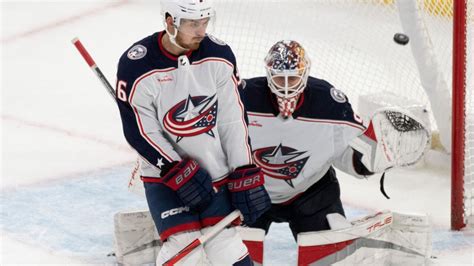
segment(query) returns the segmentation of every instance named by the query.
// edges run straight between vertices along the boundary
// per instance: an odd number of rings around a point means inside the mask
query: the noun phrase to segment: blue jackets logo
[[[144,46],[139,44],[134,46],[127,52],[127,57],[132,60],[137,60],[142,58],[146,55],[147,51],[147,48]]]
[[[291,180],[298,176],[309,158],[309,156],[296,159],[307,152],[300,152],[295,149],[280,144],[279,146],[267,147],[257,149],[252,153],[256,164],[260,167],[265,175],[277,179],[285,181],[290,187],[295,188]]]
[[[165,115],[163,120],[164,128],[170,133],[176,136],[176,142],[179,142],[182,138],[187,137],[196,136],[204,133],[214,138],[214,132],[212,131],[216,124],[218,104],[216,96],[215,94],[209,97],[205,96],[196,96],[192,97],[189,95],[187,99],[181,101],[172,107]]]
[[[345,94],[340,90],[337,89],[333,87],[330,89],[330,93],[332,97],[335,101],[339,103],[343,103],[347,102],[347,98]]]

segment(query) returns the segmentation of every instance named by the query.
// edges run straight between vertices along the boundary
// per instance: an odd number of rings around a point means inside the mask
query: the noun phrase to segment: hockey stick
[[[203,244],[210,239],[216,235],[241,215],[240,210],[235,210],[212,227],[209,231],[198,238],[185,247],[172,257],[163,264],[165,266],[171,266],[175,264],[184,257],[191,252],[197,247]]]
[[[79,52],[91,69],[96,75],[100,80],[110,95],[114,100],[115,102],[115,91],[108,81],[105,76],[96,64],[95,62],[88,52],[82,44],[78,37],[72,39],[72,42]]]

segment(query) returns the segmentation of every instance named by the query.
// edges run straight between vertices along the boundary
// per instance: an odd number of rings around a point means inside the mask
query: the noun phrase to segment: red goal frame
[[[467,10],[467,0],[453,0],[453,73],[452,84],[453,88],[452,93],[452,137],[451,174],[451,228],[454,230],[459,230],[465,227],[464,199],[465,155],[465,122],[466,116],[465,112],[466,96],[466,62],[467,58],[466,51],[466,36],[467,26],[466,22]]]

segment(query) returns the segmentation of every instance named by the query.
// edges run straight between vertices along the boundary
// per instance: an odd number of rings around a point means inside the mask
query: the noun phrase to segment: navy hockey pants
[[[199,230],[204,227],[211,226],[215,224],[234,210],[230,202],[230,198],[227,186],[221,186],[210,205],[202,213],[196,213],[192,212],[181,202],[176,193],[166,186],[160,183],[144,183],[145,187],[145,192],[149,208],[161,239],[164,242],[170,235],[181,232],[193,230]]]
[[[342,204],[340,198],[340,187],[333,168],[331,167],[326,174],[322,178],[294,200],[287,204],[272,204],[271,209],[264,214],[253,224],[248,226],[263,229],[267,232],[272,222],[280,223],[284,222],[288,222],[295,240],[298,233],[305,232],[325,230],[330,229],[329,224],[325,216],[330,213],[339,213],[345,216]]]

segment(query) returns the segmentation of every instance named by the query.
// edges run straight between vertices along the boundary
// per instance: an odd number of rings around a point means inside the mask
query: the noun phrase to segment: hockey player
[[[350,147],[349,142],[361,134],[365,129],[360,120],[353,110],[345,94],[324,80],[309,76],[311,62],[302,46],[297,41],[279,41],[271,47],[265,59],[266,77],[257,77],[242,81],[240,94],[246,108],[249,120],[249,130],[252,143],[254,161],[264,172],[265,186],[271,198],[272,208],[248,226],[262,229],[267,232],[272,222],[288,222],[295,239],[299,233],[331,229],[325,215],[337,212],[344,216],[344,211],[340,197],[340,190],[334,167],[357,177],[363,178],[373,174],[361,161],[362,154]]]
[[[309,76],[311,63],[304,49],[297,41],[278,41],[271,47],[265,58],[266,77],[258,77],[242,81],[240,94],[247,111],[254,160],[264,173],[265,185],[272,202],[271,208],[246,229],[241,229],[241,234],[248,247],[253,260],[258,263],[263,263],[263,240],[272,222],[287,222],[298,244],[298,265],[330,265],[339,261],[346,264],[388,263],[399,256],[399,261],[424,261],[429,258],[431,249],[429,221],[426,215],[403,214],[386,211],[377,213],[352,222],[346,221],[340,197],[340,189],[334,167],[358,178],[364,178],[379,172],[383,172],[393,167],[406,166],[416,163],[429,145],[430,133],[424,121],[407,110],[391,107],[375,110],[366,128],[359,117],[355,114],[345,94],[324,80]],[[367,252],[352,256],[356,249],[366,247],[376,249],[375,253]]]
[[[214,11],[208,0],[170,0],[161,2],[166,29],[151,35],[133,44],[121,57],[118,67],[116,92],[125,138],[141,157],[141,175],[149,208],[163,244],[156,262],[159,266],[213,225],[236,208],[241,211],[244,223],[251,223],[270,207],[270,200],[264,188],[261,170],[253,164],[243,106],[240,100],[237,87],[239,82],[234,54],[228,45],[205,32],[215,17]],[[216,265],[251,265],[247,250],[234,228],[226,228],[203,246],[181,260],[184,265],[198,265],[207,260]]]
[[[263,170],[265,177],[265,185],[273,203],[272,208],[258,219],[251,226],[267,230],[272,222],[288,222],[295,238],[298,233],[303,232],[330,229],[325,214],[334,213],[345,214],[340,199],[339,186],[333,166],[348,173],[361,178],[372,174],[361,161],[361,154],[353,150],[349,145],[350,141],[361,134],[365,128],[353,110],[346,96],[326,81],[309,76],[311,63],[302,46],[295,41],[280,41],[272,46],[265,59],[267,77],[257,77],[243,81],[240,93],[246,107],[249,119],[249,129],[252,142],[254,160]]]

